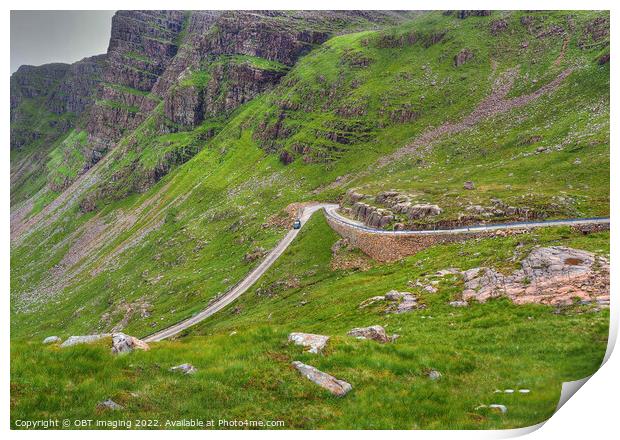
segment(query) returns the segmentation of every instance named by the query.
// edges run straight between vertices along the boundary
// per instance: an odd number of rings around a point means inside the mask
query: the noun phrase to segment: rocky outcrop
[[[383,228],[390,224],[394,220],[394,216],[392,212],[388,210],[374,207],[374,206],[361,202],[356,202],[352,208],[352,213],[354,218],[363,222],[370,227],[377,228]]]
[[[315,334],[301,333],[296,332],[289,334],[288,341],[293,343],[307,348],[309,353],[320,353],[324,349],[326,345],[329,340],[329,336]]]
[[[564,247],[555,246],[534,249],[521,263],[521,268],[508,275],[504,275],[491,268],[476,268],[463,272],[464,283],[463,300],[476,300],[481,302],[501,296],[506,296],[516,304],[537,303],[556,305],[571,305],[577,297],[584,303],[609,304],[609,261],[590,252]]]
[[[11,121],[15,121],[15,115],[12,111],[19,106],[24,100],[42,97],[47,98],[52,90],[56,88],[58,84],[67,74],[70,68],[70,64],[60,63],[52,63],[39,66],[22,65],[16,72],[11,75],[10,84],[10,97]]]
[[[83,113],[94,103],[96,91],[100,83],[107,55],[98,55],[96,56],[88,57],[70,65],[67,72],[58,85],[50,94],[47,103],[47,107],[53,112],[57,114],[67,113],[73,113],[79,116]]]
[[[409,292],[401,292],[393,290],[385,294],[385,300],[391,303],[385,313],[403,313],[408,312],[415,309],[419,307],[416,296]]]
[[[186,129],[194,127],[206,118],[228,113],[276,84],[299,57],[316,45],[324,42],[337,30],[357,20],[362,16],[369,21],[391,21],[399,18],[378,12],[290,11],[193,11],[187,21],[184,45],[153,88],[155,94],[164,97],[166,117]],[[201,84],[192,84],[192,75],[201,75]],[[300,26],[296,24],[302,19],[310,26]]]
[[[111,399],[105,399],[107,400],[101,402],[97,404],[97,409],[100,410],[110,410],[114,411],[123,410],[124,408],[123,406],[115,402]]]
[[[181,11],[119,11],[113,16],[110,43],[108,48],[106,68],[103,73],[103,79],[106,84],[99,92],[97,104],[91,109],[86,126],[89,133],[89,150],[85,152],[90,164],[94,164],[116,143],[125,132],[135,129],[145,118],[149,111],[153,109],[156,103],[149,93],[172,59],[176,55],[179,43],[178,38],[183,28],[185,14]]]
[[[463,48],[454,58],[454,67],[458,67],[466,63],[474,58],[474,56],[473,52],[466,48]]]
[[[299,57],[326,40],[337,31],[356,25],[367,27],[373,22],[397,22],[402,18],[399,13],[366,12],[300,11],[118,11],[113,18],[111,36],[101,88],[84,124],[89,134],[87,144],[82,152],[85,159],[84,173],[115,146],[122,137],[134,130],[151,115],[155,121],[144,134],[148,136],[191,130],[210,118],[220,121],[241,105],[275,85]],[[181,155],[172,150],[159,158],[157,163],[146,165],[136,159],[126,164],[105,183],[100,184],[88,194],[82,206],[84,212],[96,205],[96,200],[111,196],[118,198],[133,192],[142,192],[154,184],[172,168],[185,162],[201,149],[202,144],[184,149]],[[117,154],[127,156],[141,148],[141,144],[129,139]],[[205,140],[214,135],[216,129],[205,130]]]
[[[468,306],[468,302],[466,301],[460,300],[457,300],[449,302],[449,305],[453,307],[466,307]]]
[[[149,350],[149,347],[147,343],[137,338],[121,333],[105,333],[99,334],[74,336],[70,336],[66,341],[61,344],[63,348],[81,344],[89,344],[108,338],[112,338],[111,350],[113,354],[118,354],[131,352],[135,349],[145,350]]]
[[[508,27],[508,21],[505,19],[499,19],[492,21],[490,24],[490,31],[492,35],[496,36],[500,34],[505,31]]]
[[[22,66],[10,77],[10,109],[11,131],[10,142],[11,148],[18,148],[40,139],[50,143],[74,126],[76,121],[93,103],[97,88],[100,81],[105,59],[105,54],[84,59],[73,64],[53,63],[35,67],[26,65]],[[25,107],[27,103],[33,104],[59,117],[41,119],[41,115]]]
[[[352,385],[342,380],[340,380],[311,366],[295,360],[292,365],[298,372],[311,381],[325,389],[335,396],[342,397],[352,390]]]
[[[396,191],[385,191],[374,196],[374,202],[385,206],[390,209],[379,208],[361,200],[373,200],[372,196],[360,193],[353,189],[348,191],[346,195],[346,200],[353,204],[350,213],[354,219],[364,222],[367,226],[375,228],[384,228],[397,220],[399,214],[404,216],[409,220],[418,220],[439,215],[443,211],[440,207],[434,204],[413,202],[414,196]],[[394,226],[395,230],[405,229],[405,225],[397,222]]]
[[[114,354],[129,353],[135,349],[139,349],[145,351],[150,349],[149,345],[145,342],[135,337],[127,335],[123,333],[113,333],[112,336],[112,353]]]
[[[78,336],[71,336],[60,345],[64,348],[80,344],[87,344],[95,342],[105,338],[111,337],[111,334],[107,333],[105,334],[82,335]]]
[[[263,257],[267,254],[267,252],[264,248],[260,247],[255,247],[252,251],[245,254],[243,258],[244,262],[252,262],[257,260]]]
[[[460,10],[455,12],[455,14],[458,18],[463,19],[470,17],[483,17],[492,15],[490,10]]]
[[[164,115],[173,122],[182,126],[186,129],[195,127],[205,119],[211,117],[219,116],[227,114],[272,86],[287,72],[283,69],[272,69],[255,67],[251,61],[245,61],[233,58],[222,58],[222,60],[212,62],[205,71],[198,73],[208,77],[208,82],[199,86],[193,85],[184,86],[182,80],[180,86],[171,88],[164,98]]]
[[[43,104],[48,110],[58,114],[68,112],[80,114],[93,102],[93,98],[102,73],[106,55],[89,57],[72,64],[54,63],[37,66],[22,65],[11,77],[10,84],[10,104],[11,110],[16,109],[24,100],[42,98]],[[11,114],[11,120],[15,120],[15,113]]]
[[[359,339],[368,339],[376,341],[380,343],[388,343],[391,339],[387,335],[385,330],[383,326],[377,325],[366,327],[354,328],[347,333],[347,335],[355,337]]]
[[[61,342],[61,338],[57,336],[49,336],[44,339],[42,343],[45,344],[54,344],[59,343]]]
[[[395,314],[405,313],[419,308],[423,308],[423,305],[418,304],[416,296],[410,292],[400,292],[396,290],[392,290],[382,296],[376,296],[369,298],[361,303],[358,307],[364,308],[379,302],[387,302],[387,305],[385,309],[385,313],[397,313]]]

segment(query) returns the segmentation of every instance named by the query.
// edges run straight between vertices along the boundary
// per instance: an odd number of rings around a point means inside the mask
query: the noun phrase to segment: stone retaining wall
[[[364,230],[341,222],[327,215],[326,218],[330,226],[344,238],[348,239],[353,246],[357,247],[372,258],[378,261],[384,262],[395,261],[414,254],[433,245],[464,241],[476,237],[489,236],[494,235],[494,232],[484,231],[457,234],[453,233],[439,234],[420,234],[414,235],[396,234],[392,235],[386,234],[375,234]]]
[[[383,234],[371,232],[340,221],[326,213],[326,218],[330,226],[344,238],[348,239],[353,246],[357,247],[372,258],[378,261],[385,262],[395,261],[414,254],[428,247],[440,244],[459,242],[474,238],[495,236],[499,235],[503,236],[522,233],[533,228],[516,229],[482,230],[456,233],[452,232],[439,232],[428,234]],[[605,230],[609,230],[609,223],[604,224],[587,224],[570,226],[575,230],[586,234]]]

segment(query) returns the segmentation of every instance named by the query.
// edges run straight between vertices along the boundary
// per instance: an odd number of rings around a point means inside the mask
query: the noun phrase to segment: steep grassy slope
[[[244,105],[219,127],[217,136],[204,141],[209,124],[190,131],[153,137],[150,117],[133,133],[124,138],[97,174],[83,176],[100,184],[88,195],[68,189],[69,199],[91,205],[90,194],[106,187],[105,198],[94,198],[97,210],[84,215],[74,203],[61,213],[43,210],[36,229],[12,250],[13,334],[44,334],[62,329],[68,332],[88,332],[120,327],[144,335],[193,313],[241,279],[256,262],[244,262],[244,255],[258,247],[269,249],[285,231],[267,221],[293,201],[338,199],[347,188],[360,186],[375,191],[394,187],[419,194],[421,199],[442,205],[447,219],[457,216],[465,205],[498,196],[537,206],[556,217],[607,214],[609,191],[608,96],[609,64],[599,64],[597,56],[604,41],[579,49],[591,24],[601,13],[544,13],[528,15],[517,13],[460,19],[438,13],[427,14],[389,31],[365,32],[335,37],[302,59],[274,90]],[[512,68],[516,73],[509,97],[531,92],[548,83],[567,67],[574,70],[557,88],[526,105],[479,122],[470,129],[437,139],[422,155],[404,156],[386,165],[378,161],[416,139],[424,130],[467,117],[492,90],[494,82]],[[126,184],[134,179],[139,189],[140,170],[122,165],[135,163],[136,156],[149,169],[170,151],[194,153],[198,147],[202,151],[142,195],[131,194]],[[465,47],[475,55],[468,62],[456,67],[454,58]],[[462,180],[475,179],[479,191],[462,191]],[[550,147],[550,153],[531,155],[537,144]],[[507,22],[501,34],[493,31],[498,20]],[[558,33],[555,26],[562,21],[565,30]],[[127,178],[119,179],[118,170],[124,170]],[[541,139],[530,145],[530,138]]]
[[[18,109],[21,119],[11,122],[11,128],[14,136],[18,136],[25,132],[31,139],[20,149],[11,149],[11,206],[14,206],[31,198],[41,190],[45,191],[46,179],[46,167],[49,159],[48,155],[54,148],[66,135],[67,129],[74,121],[75,115],[67,113],[58,115],[45,108],[43,100],[33,98],[22,101]]]
[[[151,351],[114,357],[106,344],[60,349],[26,339],[12,341],[12,419],[40,417],[112,420],[156,419],[163,428],[167,420],[186,418],[225,420],[283,420],[285,428],[469,429],[525,427],[545,420],[554,412],[563,382],[590,375],[599,366],[606,347],[609,312],[579,305],[556,309],[538,305],[516,306],[503,299],[456,310],[446,304],[462,290],[462,282],[455,277],[438,278],[438,292],[432,294],[411,286],[411,281],[432,279],[435,271],[455,266],[463,270],[483,264],[506,269],[514,267],[513,252],[523,255],[535,245],[566,245],[608,255],[609,233],[578,235],[566,228],[557,228],[520,236],[479,240],[466,246],[442,245],[392,264],[376,265],[365,271],[333,270],[331,246],[338,238],[321,216],[315,216],[261,282],[228,308],[193,329],[179,341],[153,343]],[[427,308],[400,315],[385,315],[380,307],[358,308],[361,301],[392,289],[415,291]],[[343,398],[334,398],[299,375],[289,364],[294,360],[304,361],[353,384],[353,391]],[[332,336],[323,355],[311,355],[285,342],[290,331],[313,332]],[[390,332],[402,335],[395,343],[384,345],[345,336],[352,327],[381,324]],[[97,403],[109,397],[127,408],[120,414],[96,411]],[[180,376],[167,370],[171,367],[188,361],[199,369],[194,376]],[[509,407],[506,415],[475,408],[481,404],[501,403]],[[495,394],[495,389],[530,389],[530,394]],[[441,380],[431,381],[426,375],[431,368],[442,372]]]

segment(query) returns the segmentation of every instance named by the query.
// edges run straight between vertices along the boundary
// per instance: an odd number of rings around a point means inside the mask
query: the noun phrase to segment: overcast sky
[[[85,57],[105,53],[109,42],[111,23],[111,18],[115,11],[11,11],[10,29],[11,35],[11,73],[17,70],[19,66],[24,64],[39,65],[54,62],[72,63]]]

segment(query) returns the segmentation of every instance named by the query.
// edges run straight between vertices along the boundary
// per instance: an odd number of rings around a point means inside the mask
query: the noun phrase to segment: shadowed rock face
[[[98,56],[89,57],[70,65],[66,75],[56,89],[51,93],[48,105],[51,111],[58,114],[69,112],[78,115],[82,114],[94,101],[94,93],[101,80],[101,76],[105,65],[106,55],[96,55]]]
[[[11,122],[19,115],[14,111],[25,99],[42,98],[44,106],[50,111],[57,114],[69,112],[78,115],[84,112],[89,105],[94,101],[95,88],[100,81],[104,66],[106,55],[99,55],[85,58],[72,64],[55,63],[38,66],[23,65],[11,76],[10,89]]]
[[[195,127],[206,118],[228,113],[279,82],[280,79],[299,57],[325,41],[338,29],[362,19],[377,21],[392,19],[387,15],[379,12],[281,11],[195,11],[189,16],[186,26],[186,35],[182,46],[172,62],[154,86],[153,92],[165,99],[165,116],[174,123],[189,128]],[[199,87],[183,80],[179,83],[178,78],[189,78],[198,71],[209,79]],[[303,18],[303,26],[298,25]]]
[[[556,246],[534,249],[521,263],[522,268],[509,275],[505,275],[489,268],[476,268],[463,272],[465,287],[463,294],[463,300],[474,299],[483,302],[490,298],[506,296],[517,304],[536,303],[559,305],[570,304],[577,298],[586,302],[594,302],[605,305],[609,303],[609,265],[608,261],[589,252],[565,247]]]
[[[10,92],[11,148],[19,148],[28,143],[39,139],[42,135],[36,127],[42,122],[38,120],[31,120],[31,115],[20,105],[26,101],[33,100],[47,111],[60,115],[69,113],[76,117],[81,116],[93,103],[95,99],[96,88],[100,81],[104,66],[105,54],[86,58],[73,64],[53,63],[40,66],[21,66],[10,78]],[[61,121],[57,120],[53,121],[57,134],[61,134],[73,126],[72,119],[67,118]]]
[[[58,81],[62,80],[69,70],[70,65],[63,63],[54,63],[38,66],[22,65],[15,73],[11,75],[10,86],[10,97],[11,121],[15,120],[13,110],[26,99],[41,97],[46,97],[49,92]]]
[[[103,73],[104,83],[99,91],[97,103],[92,108],[86,124],[89,135],[89,149],[86,153],[90,163],[94,164],[119,140],[126,131],[135,129],[156,106],[157,100],[148,95],[151,90],[178,50],[178,38],[185,20],[185,13],[181,11],[119,11],[113,16],[110,43],[108,48],[106,68]]]

